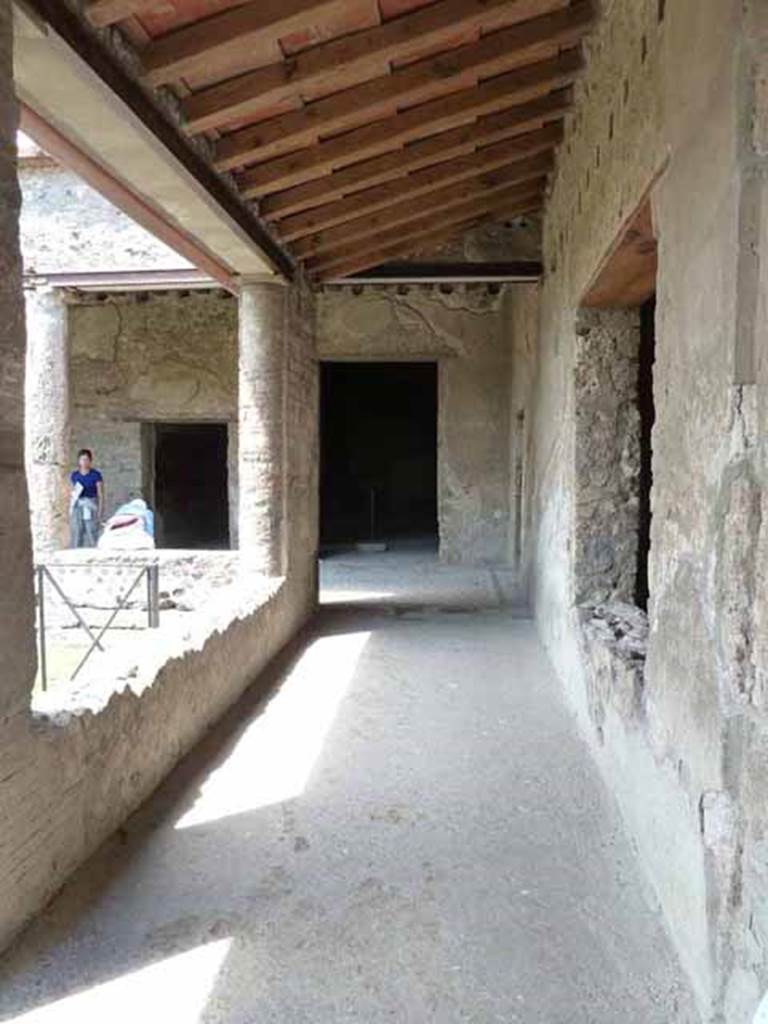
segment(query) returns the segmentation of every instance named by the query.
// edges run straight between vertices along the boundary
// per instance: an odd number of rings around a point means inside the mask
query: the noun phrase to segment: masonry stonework
[[[741,1024],[750,1019],[768,983],[768,935],[760,909],[766,894],[764,859],[765,815],[765,719],[752,687],[765,653],[752,643],[766,617],[761,568],[765,466],[757,425],[765,404],[765,382],[744,372],[744,333],[764,322],[765,304],[755,287],[753,259],[765,253],[766,219],[746,193],[765,170],[755,149],[753,125],[759,125],[754,53],[765,52],[766,24],[757,4],[732,0],[716,5],[614,1],[603,4],[603,17],[587,46],[587,71],[576,89],[575,111],[569,118],[544,222],[544,260],[535,420],[535,604],[540,630],[604,772],[616,794],[697,994],[703,1018]],[[578,608],[583,584],[584,535],[578,535],[583,417],[593,418],[585,390],[580,304],[621,230],[650,193],[659,248],[657,299],[650,598],[647,634],[642,614],[630,604],[609,606],[585,623]],[[621,466],[624,429],[620,428],[609,459]],[[628,589],[620,574],[609,588],[626,602]],[[610,362],[622,374],[623,360]]]
[[[24,459],[24,412],[25,314],[21,283],[22,269],[18,230],[20,195],[15,166],[15,139],[18,121],[18,111],[12,83],[12,12],[8,0],[0,1],[0,259],[3,265],[0,277],[0,472],[3,481],[0,490],[0,563],[3,567],[3,584],[0,590],[0,648],[3,652],[0,682],[0,729],[5,735],[25,704],[35,671],[35,657],[33,623],[32,556]],[[4,822],[0,834],[8,836]]]
[[[27,479],[30,492],[30,509],[35,555],[39,560],[69,542],[68,517],[69,494],[67,469],[70,465],[70,421],[68,313],[61,293],[48,287],[29,287],[25,292],[27,343],[25,374],[25,406],[35,414],[27,417],[25,442]]]

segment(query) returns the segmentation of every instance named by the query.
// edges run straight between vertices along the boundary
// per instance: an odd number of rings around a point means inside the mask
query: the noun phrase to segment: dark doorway
[[[227,460],[228,450],[228,429],[226,424],[154,424],[154,493],[156,508],[156,529],[158,546],[169,548],[207,548],[220,549],[229,547],[229,516]]]
[[[400,538],[437,538],[437,424],[438,390],[437,364],[431,363],[325,363],[321,369],[321,541],[325,544],[394,540]]]
[[[652,432],[655,419],[653,384],[653,370],[655,359],[655,296],[643,304],[640,310],[640,335],[638,385],[638,406],[640,421],[640,463],[639,486],[638,554],[635,601],[640,608],[647,610],[649,595],[649,579],[648,572],[651,538],[651,496],[653,480],[652,467]]]

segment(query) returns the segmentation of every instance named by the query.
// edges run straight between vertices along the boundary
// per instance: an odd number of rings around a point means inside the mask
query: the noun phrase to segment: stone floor
[[[326,604],[313,627],[181,767],[140,813],[87,865],[7,957],[0,971],[0,1020],[62,1024],[169,1021],[173,1024],[408,1024],[472,1022],[479,1024],[693,1024],[697,1019],[671,949],[645,890],[615,810],[564,707],[531,623],[502,602],[504,586],[489,570],[467,571],[438,566],[430,556],[410,551],[371,556],[335,556],[322,565]]]

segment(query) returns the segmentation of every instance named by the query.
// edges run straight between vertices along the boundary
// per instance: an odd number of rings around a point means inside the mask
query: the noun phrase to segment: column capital
[[[284,279],[268,272],[263,274],[239,275],[234,278],[235,283],[239,289],[266,286],[273,286],[281,289],[287,287],[288,282]]]

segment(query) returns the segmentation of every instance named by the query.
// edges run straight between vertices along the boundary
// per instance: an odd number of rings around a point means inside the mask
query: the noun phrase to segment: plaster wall
[[[757,457],[756,409],[764,406],[765,387],[749,358],[751,331],[766,318],[753,261],[765,257],[766,221],[750,182],[763,179],[765,148],[759,153],[753,132],[765,110],[765,15],[763,4],[730,0],[706,6],[691,0],[604,3],[602,20],[589,42],[586,74],[577,87],[575,111],[569,119],[544,223],[545,278],[542,293],[536,399],[533,515],[536,525],[534,600],[539,628],[596,755],[616,794],[695,989],[703,1020],[747,1024],[768,984],[767,934],[758,907],[766,902],[764,717],[752,688],[761,664],[754,647],[765,607],[758,550],[764,542],[761,511],[764,471]],[[579,304],[612,244],[651,188],[659,251],[656,337],[653,513],[649,621],[628,626],[648,658],[617,661],[608,635],[582,625],[577,522],[580,465],[578,451]],[[618,490],[601,496],[621,515],[627,505]]]
[[[436,287],[399,289],[370,286],[360,289],[326,288],[318,299],[318,355],[324,360],[437,361],[439,369],[438,422],[438,509],[441,559],[453,563],[508,563],[509,557],[510,465],[509,461],[511,350],[508,338],[504,290],[457,286],[448,292]]]
[[[90,447],[105,478],[108,510],[136,496],[145,496],[151,453],[143,442],[142,424],[153,422],[226,422],[230,430],[229,485],[230,535],[236,542],[237,510],[237,301],[227,293],[218,290],[81,297],[67,306],[70,359],[71,459],[80,447]]]

